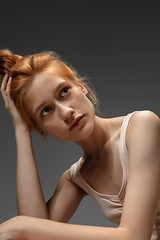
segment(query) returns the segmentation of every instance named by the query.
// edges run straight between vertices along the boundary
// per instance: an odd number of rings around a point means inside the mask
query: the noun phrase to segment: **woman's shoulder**
[[[143,111],[138,111],[133,114],[130,120],[129,127],[127,127],[131,130],[132,128],[136,128],[137,126],[141,126],[141,127],[145,126],[145,124],[155,127],[153,126],[158,125],[160,124],[160,120],[158,116],[159,115],[157,115],[153,112],[149,110],[141,110]]]
[[[149,137],[150,139],[156,135],[154,134],[160,134],[160,120],[158,116],[153,112],[149,110],[144,110],[142,111],[138,111],[134,113],[130,119],[126,135],[126,140],[127,146],[138,138],[144,141]]]
[[[136,121],[148,120],[146,119],[150,120],[159,119],[159,117],[153,112],[149,110],[143,110],[139,111],[135,111],[127,114],[128,115],[114,117],[106,119],[112,123],[110,124],[117,125],[122,124],[124,119],[128,116],[133,116],[131,117],[132,121],[132,122],[138,120]]]
[[[152,129],[160,127],[160,120],[158,116],[153,112],[149,110],[144,110],[140,111],[137,111],[129,113],[127,115],[110,118],[105,119],[106,125],[108,127],[111,136],[115,135],[116,133],[120,133],[122,129],[123,124],[126,124],[127,121],[126,137],[126,141],[128,139],[131,139],[132,135],[139,134],[145,132],[150,129],[152,132]]]
[[[147,118],[145,119],[150,118],[158,118],[158,119],[160,118],[156,115],[158,114],[156,114],[152,111],[148,110],[143,110],[139,111],[135,111],[134,117],[135,116],[139,118]]]

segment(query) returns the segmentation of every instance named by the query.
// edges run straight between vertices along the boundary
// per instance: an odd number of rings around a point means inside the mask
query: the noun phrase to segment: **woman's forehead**
[[[44,84],[48,82],[54,82],[61,81],[65,81],[65,79],[55,73],[51,71],[43,71],[43,72],[36,74],[36,75],[33,82],[37,82],[37,84],[40,82],[44,83]]]
[[[37,107],[37,106],[41,104],[52,97],[53,97],[53,93],[56,93],[66,82],[65,80],[54,74],[52,74],[48,72],[43,72],[45,73],[37,74],[36,76],[32,83],[28,88],[25,94],[26,103],[28,108],[32,114]]]
[[[27,98],[31,95],[35,94],[39,92],[43,92],[46,89],[50,90],[48,89],[52,88],[53,91],[59,86],[66,82],[66,80],[55,74],[48,72],[42,72],[44,73],[37,74],[34,79],[30,86],[28,88],[26,92],[26,98]]]
[[[33,82],[35,82],[36,81],[38,85],[40,81],[41,83],[42,81],[42,85],[44,83],[45,85],[48,81],[48,83],[52,82],[53,84],[53,82],[57,83],[59,80],[59,82],[61,81],[65,81],[71,84],[72,85],[77,85],[77,80],[75,79],[70,79],[66,76],[60,75],[55,72],[51,69],[49,69],[47,70],[36,74]]]

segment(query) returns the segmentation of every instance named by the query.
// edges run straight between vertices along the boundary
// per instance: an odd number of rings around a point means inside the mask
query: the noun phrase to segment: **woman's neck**
[[[104,149],[104,147],[109,140],[110,138],[110,133],[109,128],[107,123],[107,119],[104,119],[96,116],[95,119],[95,124],[93,129],[90,135],[86,138],[82,140],[75,142],[80,146],[81,146],[84,152],[84,159],[90,159],[94,158],[98,159]]]

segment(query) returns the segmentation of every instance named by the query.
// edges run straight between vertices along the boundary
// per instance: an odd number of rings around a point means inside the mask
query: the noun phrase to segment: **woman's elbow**
[[[121,226],[121,224],[118,228],[119,232],[119,236],[122,236],[122,239],[125,240],[151,240],[151,235],[153,235],[148,232],[146,230],[144,233],[143,229],[141,232],[139,231],[132,230],[125,226]]]

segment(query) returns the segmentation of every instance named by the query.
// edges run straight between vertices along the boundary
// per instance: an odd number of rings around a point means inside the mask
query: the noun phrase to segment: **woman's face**
[[[50,71],[45,71],[35,76],[33,83],[29,87],[26,92],[26,101],[29,112],[32,118],[37,124],[37,130],[45,136],[49,134],[59,140],[64,141],[77,141],[87,137],[91,132],[94,126],[94,118],[95,116],[94,107],[86,96],[87,94],[87,89],[80,83],[76,85],[64,80],[61,77]]]

